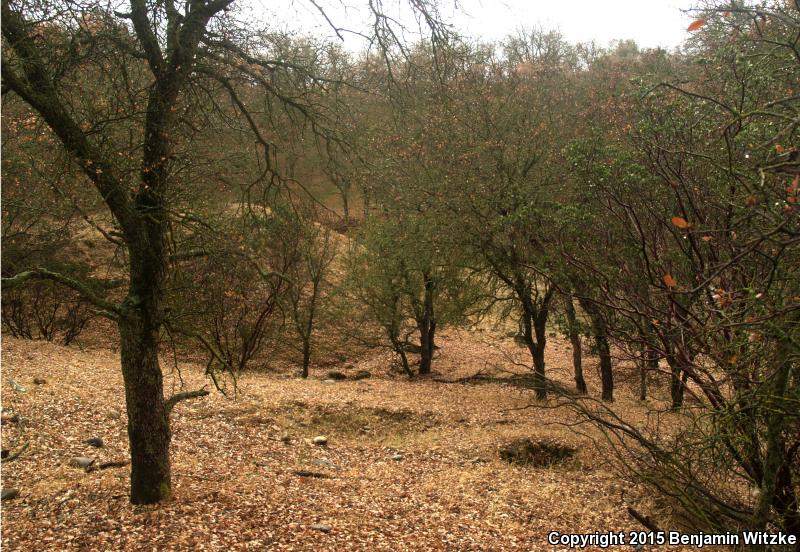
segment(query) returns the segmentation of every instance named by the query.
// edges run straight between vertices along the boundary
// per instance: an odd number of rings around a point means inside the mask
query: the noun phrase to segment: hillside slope
[[[127,501],[128,467],[87,472],[68,465],[71,456],[90,456],[99,462],[125,460],[127,451],[122,383],[116,354],[103,350],[87,351],[7,338],[3,340],[3,410],[20,415],[20,421],[3,426],[3,447],[15,450],[27,442],[29,447],[19,459],[3,465],[3,488],[18,487],[20,498],[2,503],[2,546],[7,550],[548,550],[546,535],[551,530],[574,532],[640,529],[625,515],[624,490],[602,466],[602,457],[590,440],[552,422],[567,421],[562,411],[522,408],[531,403],[531,392],[499,383],[474,385],[407,380],[386,375],[387,360],[379,356],[349,369],[371,369],[372,379],[331,383],[297,380],[281,374],[252,374],[242,377],[236,399],[214,393],[203,399],[182,403],[173,411],[173,460],[174,498],[159,507],[133,507]],[[577,456],[560,466],[537,468],[507,464],[498,455],[498,446],[520,437],[546,437],[578,448]],[[486,368],[497,354],[490,346],[464,343],[465,334],[454,332],[443,338],[439,368],[448,379]],[[177,388],[181,376],[189,389],[203,385],[202,371],[196,365],[173,365],[164,358],[168,388]],[[551,349],[551,366],[555,375],[568,379],[567,348],[557,341]],[[106,445],[98,450],[82,442],[89,437],[101,437]],[[309,440],[318,435],[328,436],[328,446],[314,446]],[[25,392],[14,391],[8,378],[27,388]],[[299,476],[297,472],[310,471],[322,477]],[[34,385],[33,378],[46,378],[46,384]]]

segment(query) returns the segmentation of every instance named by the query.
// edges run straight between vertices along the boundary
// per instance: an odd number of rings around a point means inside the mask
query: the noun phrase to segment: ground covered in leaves
[[[455,332],[443,337],[434,379],[411,381],[390,373],[391,358],[380,353],[341,369],[348,375],[369,369],[370,379],[324,382],[324,372],[305,382],[287,373],[247,374],[240,379],[236,396],[225,397],[215,392],[203,399],[180,403],[172,413],[174,498],[156,507],[133,507],[127,500],[129,466],[86,471],[68,464],[72,457],[87,456],[99,463],[127,460],[126,419],[118,355],[111,350],[67,348],[46,343],[3,339],[2,404],[6,418],[16,413],[20,420],[3,425],[3,447],[13,452],[28,446],[18,459],[3,464],[2,488],[19,488],[19,497],[2,504],[2,547],[11,550],[552,550],[545,539],[549,531],[582,532],[641,529],[625,512],[628,489],[611,474],[602,452],[591,439],[560,423],[572,421],[563,409],[531,408],[532,391],[511,384],[497,367],[515,346],[511,340],[477,333]],[[508,462],[500,455],[503,446],[538,439],[575,451],[551,462]],[[174,363],[165,357],[166,393],[205,385],[200,366]],[[563,342],[550,340],[548,358],[551,375],[569,384],[569,350]],[[619,392],[619,408],[636,408],[630,392]],[[91,437],[101,437],[105,446],[96,449],[84,442]],[[457,381],[478,371],[484,377],[471,382]],[[327,446],[313,445],[313,437],[327,436]],[[589,361],[589,385],[599,388]]]

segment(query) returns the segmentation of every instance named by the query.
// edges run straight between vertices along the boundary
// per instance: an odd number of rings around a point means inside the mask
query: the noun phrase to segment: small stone
[[[36,385],[43,385],[47,383],[47,380],[42,378],[36,377],[33,379],[33,383]]]
[[[84,441],[84,443],[90,446],[97,448],[103,448],[104,444],[103,440],[101,438],[97,437],[93,437]]]
[[[314,445],[321,446],[326,446],[328,442],[328,438],[325,436],[319,435],[321,436],[318,436],[314,437],[312,441]]]
[[[291,440],[291,438],[289,434],[288,433],[284,433],[280,438],[281,441],[285,444],[289,444]]]
[[[120,419],[122,415],[120,411],[116,410],[111,410],[108,415],[109,419],[115,420],[119,420]]]
[[[324,384],[334,384],[337,382],[334,380],[330,379],[326,379],[321,382]]]
[[[325,459],[313,459],[310,463],[315,466],[322,467],[333,470],[340,470],[339,466]]]
[[[367,379],[371,377],[371,373],[369,371],[365,370],[359,370],[353,377],[354,380],[360,380]]]
[[[334,380],[343,380],[347,379],[347,375],[343,373],[338,371],[331,371],[327,373],[327,379]]]
[[[70,459],[69,464],[71,467],[75,467],[85,469],[89,468],[95,462],[95,458],[83,457],[74,457]]]
[[[395,454],[390,458],[394,461],[402,461],[404,458],[402,454],[396,453],[398,454]]]
[[[0,500],[4,501],[7,500],[12,500],[18,498],[19,494],[19,490],[16,488],[3,488],[0,494]]]
[[[471,463],[476,464],[486,463],[486,460],[478,456],[475,456],[471,461]]]
[[[332,529],[330,528],[332,527],[322,524],[315,524],[311,525],[311,529],[312,529],[325,533],[330,533]]]
[[[9,378],[7,381],[15,391],[22,393],[26,392],[26,388],[21,385],[14,380]]]

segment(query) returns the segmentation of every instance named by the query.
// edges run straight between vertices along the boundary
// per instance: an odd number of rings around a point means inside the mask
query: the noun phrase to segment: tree
[[[580,413],[603,429],[615,447],[622,472],[652,488],[671,503],[674,515],[694,530],[724,532],[773,526],[792,534],[800,530],[797,500],[798,370],[797,238],[797,176],[800,171],[792,144],[796,143],[798,102],[796,93],[798,10],[778,2],[755,6],[709,5],[694,28],[702,29],[690,43],[685,55],[668,61],[677,73],[672,78],[657,70],[633,84],[626,114],[617,120],[616,131],[601,142],[585,142],[581,176],[589,184],[599,212],[605,213],[593,245],[574,241],[563,249],[576,273],[592,285],[588,298],[603,309],[607,331],[619,345],[652,361],[655,353],[666,359],[674,427],[662,430],[622,419],[619,414],[589,401],[572,401]],[[660,53],[640,61],[665,63]],[[685,408],[685,397],[692,397],[692,408]]]
[[[284,240],[294,235],[299,242],[298,261],[291,271],[286,271],[290,283],[287,295],[289,310],[295,330],[301,341],[302,353],[302,378],[308,378],[311,360],[313,336],[318,320],[325,291],[324,286],[337,249],[329,228],[313,220],[309,213],[299,210],[287,210],[281,215],[287,219],[288,227],[282,234]]]
[[[247,188],[274,180],[276,175],[273,145],[263,130],[267,124],[250,113],[248,92],[259,88],[268,114],[281,110],[294,122],[307,121],[317,136],[331,135],[309,98],[325,86],[325,80],[291,60],[270,57],[272,36],[237,22],[231,8],[234,0],[191,0],[181,8],[171,1],[154,4],[131,0],[129,12],[113,11],[117,7],[95,2],[79,6],[35,3],[22,0],[2,1],[3,64],[2,71],[4,93],[10,89],[42,117],[87,180],[92,183],[113,218],[113,238],[125,246],[130,279],[125,300],[119,304],[103,299],[80,281],[45,269],[27,270],[3,281],[7,288],[34,279],[50,279],[79,291],[119,327],[131,454],[131,502],[139,504],[156,502],[171,495],[169,451],[170,438],[169,411],[181,400],[206,394],[203,390],[183,392],[165,399],[158,357],[159,332],[165,320],[164,297],[168,275],[178,260],[169,250],[172,227],[185,219],[173,209],[181,187],[191,185],[182,178],[192,164],[191,142],[199,127],[194,121],[217,109],[221,92],[228,96],[236,119],[252,132],[257,146],[249,148],[259,161],[259,176]],[[387,21],[373,4],[377,31],[382,31],[383,45],[389,49]],[[419,11],[428,10],[430,28],[441,28],[429,3],[414,4]]]
[[[449,250],[443,242],[446,237],[431,220],[430,216],[398,215],[383,219],[373,218],[366,224],[357,241],[350,259],[350,286],[359,302],[368,309],[368,318],[381,326],[391,347],[400,358],[403,369],[408,376],[413,376],[407,353],[414,352],[420,355],[418,375],[430,374],[435,348],[436,332],[447,326],[464,322],[468,313],[481,301],[475,274],[459,263],[456,250]],[[419,346],[409,340],[413,332],[418,334]]]

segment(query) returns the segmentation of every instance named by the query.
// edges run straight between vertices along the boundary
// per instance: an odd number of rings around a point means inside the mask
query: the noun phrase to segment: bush
[[[78,292],[51,281],[38,281],[10,289],[3,289],[2,294],[3,307],[1,316],[3,331],[17,338],[30,339],[43,339],[49,341],[57,341],[64,345],[69,345],[76,339],[97,314],[92,304],[82,297]],[[57,271],[74,277],[88,283],[100,294],[109,287],[107,283],[87,277],[88,267],[76,265],[58,266]]]

